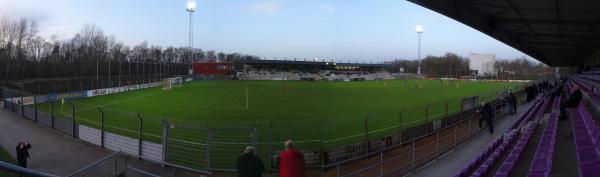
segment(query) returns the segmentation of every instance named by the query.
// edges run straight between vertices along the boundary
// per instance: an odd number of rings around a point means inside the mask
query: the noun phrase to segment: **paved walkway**
[[[533,105],[529,103],[518,107],[518,115],[505,117],[500,120],[496,121],[495,127],[493,135],[490,135],[487,129],[482,131],[481,133],[475,136],[458,148],[439,160],[428,166],[420,169],[412,175],[409,176],[414,177],[426,177],[451,176],[460,170],[470,162],[471,160],[476,158],[489,144],[502,135],[515,120],[524,113],[526,109]]]
[[[30,142],[32,146],[30,150],[30,158],[28,162],[28,168],[55,175],[62,176],[69,174],[105,157],[115,152],[90,144],[61,133],[29,120],[22,118],[18,115],[3,108],[0,102],[0,146],[8,151],[12,156],[16,158],[15,148],[17,143],[21,140],[26,140]],[[140,169],[162,176],[172,176],[172,168],[167,168],[154,164],[134,159],[130,159],[127,163],[131,166]],[[144,176],[139,174],[134,176]],[[176,176],[181,176],[184,174],[179,174]],[[201,175],[191,175],[195,177]],[[96,176],[97,174],[89,176]]]
[[[12,156],[16,158],[15,146],[21,140],[27,140],[32,146],[28,163],[29,168],[56,175],[65,175],[88,165],[89,164],[110,154],[112,152],[71,138],[66,135],[45,127],[32,121],[24,119],[13,113],[1,108],[0,113],[0,145],[9,152]]]

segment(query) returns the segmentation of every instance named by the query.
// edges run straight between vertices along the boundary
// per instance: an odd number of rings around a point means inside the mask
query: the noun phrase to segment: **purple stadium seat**
[[[580,176],[583,177],[593,177],[598,176],[599,173],[600,175],[600,164],[592,164],[588,165],[581,165],[579,166]]]

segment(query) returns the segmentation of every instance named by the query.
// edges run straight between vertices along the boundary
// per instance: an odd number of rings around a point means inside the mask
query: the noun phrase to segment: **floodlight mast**
[[[193,52],[193,19],[192,21],[193,12],[195,12],[196,8],[196,4],[194,0],[190,0],[189,2],[188,0],[186,11],[189,12],[189,38],[188,45],[190,52],[194,53]],[[192,59],[190,59],[189,64],[189,69],[192,69]]]
[[[421,75],[421,35],[424,31],[423,27],[421,25],[417,25],[416,27],[416,31],[418,34],[418,68],[417,75]]]

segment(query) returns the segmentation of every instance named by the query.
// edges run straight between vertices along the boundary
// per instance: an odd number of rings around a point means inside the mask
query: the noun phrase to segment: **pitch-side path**
[[[22,118],[16,114],[1,108],[3,103],[0,103],[0,146],[6,150],[16,159],[16,145],[21,140],[26,140],[30,142],[32,146],[30,153],[31,158],[28,161],[28,168],[55,175],[62,176],[69,174],[84,167],[113,153],[113,151],[89,144],[66,135],[29,120]],[[134,159],[130,159],[127,164],[138,169],[144,170],[160,176],[172,176],[172,169],[162,167],[158,165]]]
[[[451,176],[463,168],[466,164],[477,156],[492,142],[497,138],[504,134],[507,128],[520,116],[524,114],[525,110],[531,106],[531,103],[523,104],[518,106],[518,114],[513,116],[507,116],[495,122],[494,127],[494,134],[490,135],[488,129],[482,130],[482,132],[475,136],[465,143],[439,160],[417,171],[410,177],[436,177]]]

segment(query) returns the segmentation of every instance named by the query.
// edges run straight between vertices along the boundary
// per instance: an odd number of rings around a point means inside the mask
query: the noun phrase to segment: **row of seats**
[[[593,86],[589,81],[578,78],[573,78],[573,82],[575,82],[575,84],[579,85],[582,90],[588,92],[593,90]]]
[[[507,177],[511,173],[515,166],[522,153],[532,136],[537,124],[533,124],[528,127],[527,128],[525,132],[518,141],[517,143],[503,163],[502,163],[500,167],[494,176],[495,177]]]
[[[508,156],[500,166],[499,170],[495,174],[497,176],[508,176],[512,171],[524,148],[529,141],[537,124],[537,123],[531,126],[527,126],[529,121],[543,116],[546,110],[550,104],[552,99],[551,95],[552,91],[551,91],[544,94],[537,100],[533,103],[534,104],[510,126],[506,133],[507,138],[502,137],[493,142],[492,144],[466,166],[453,176],[458,177],[475,176],[473,177],[486,176],[493,174],[491,170],[496,166],[500,159],[500,157],[510,151]],[[552,110],[559,110],[560,103],[558,98],[552,105]],[[554,142],[545,142],[548,140],[544,140],[544,146],[542,147],[554,146]],[[516,131],[521,127],[527,127],[525,131],[522,136],[519,136],[521,131]],[[547,149],[540,148],[539,151],[545,151]],[[554,119],[558,119],[558,115],[555,115]],[[540,159],[542,159],[542,152],[540,152]],[[546,167],[551,167],[551,163]],[[551,132],[549,128],[549,133]]]
[[[508,156],[500,166],[494,177],[508,177],[513,171],[526,146],[529,143],[534,131],[538,124],[534,122],[534,124],[528,126],[523,136],[519,140]],[[547,141],[552,138],[556,139],[556,131],[552,134],[551,130],[557,130],[551,128],[549,129],[545,129],[541,140],[538,145],[538,148],[535,153],[534,160],[535,161],[537,157],[541,160],[536,165],[548,170],[547,174],[551,173],[550,172],[551,166],[551,162],[550,164],[540,163],[544,161],[542,159],[552,161],[552,153],[554,150],[552,149],[549,155],[547,149],[550,146],[554,147],[555,141]],[[552,99],[551,94],[554,91],[551,91],[544,94],[543,98],[542,104],[537,111],[534,118],[542,118]],[[552,119],[556,119],[553,124],[549,123],[547,124],[546,127],[550,124],[555,127],[557,126],[558,114],[552,113],[554,114]],[[559,111],[559,109],[554,109],[556,105],[560,99],[556,99],[553,105],[553,112]],[[526,126],[527,121],[523,122],[521,127]],[[545,136],[550,136],[546,140]],[[539,154],[539,158],[537,155]]]
[[[589,84],[589,80],[585,80],[580,78],[573,78],[569,81],[570,83],[569,88],[569,93],[573,92],[571,87],[576,84],[577,85],[582,89],[579,90],[583,93],[586,93],[591,101],[595,102],[596,104],[600,105],[600,89],[594,89],[594,87],[590,82]]]
[[[592,81],[597,83],[600,82],[600,74],[580,74],[582,75],[578,75],[577,77],[588,80]]]
[[[519,133],[514,133],[505,141],[491,154],[489,158],[487,158],[471,176],[477,177],[486,175],[497,163],[500,157],[504,154],[505,154],[508,149],[513,145],[517,138],[518,134]]]
[[[580,175],[582,177],[586,177],[597,176],[597,174],[600,174],[600,148],[599,144],[600,138],[600,128],[592,118],[592,116],[586,109],[583,103],[581,103],[576,107],[578,108],[568,109],[572,125],[572,131],[576,148],[578,162]]]
[[[523,126],[525,124],[531,119],[537,117],[535,116],[539,117],[541,113],[543,116],[543,111],[539,111],[541,107],[546,108],[547,106],[547,98],[546,97],[550,94],[546,93],[541,97],[546,99],[536,100],[536,101],[532,107],[532,110],[531,108],[527,110],[527,112],[517,119],[506,131],[507,133],[513,131],[518,128]]]
[[[558,127],[558,119],[560,112],[559,107],[561,99],[558,96],[554,101],[553,108],[553,112],[550,116],[546,125],[543,132],[542,137],[538,145],[533,159],[532,164],[529,170],[528,177],[547,177],[550,175],[552,164],[552,159],[556,142],[556,139]]]
[[[500,148],[505,148],[514,142],[515,138],[515,137],[519,134],[516,133],[509,135],[505,142],[504,137],[504,135],[497,139],[493,142],[478,156],[473,160],[458,173],[453,176],[458,177],[465,177],[472,173],[473,171],[477,170],[479,166],[485,162],[486,162],[489,157],[496,153],[496,150]]]
[[[525,122],[535,115],[536,111],[543,105],[543,101],[537,100],[523,115],[516,120],[513,124],[510,129],[511,131],[507,131],[508,138],[504,139],[504,136],[500,137],[492,143],[478,156],[460,171],[453,176],[459,177],[474,176],[482,176],[488,173],[491,169],[497,162],[500,157],[513,145],[519,135],[518,131],[512,131],[518,127],[522,123],[520,122]]]

